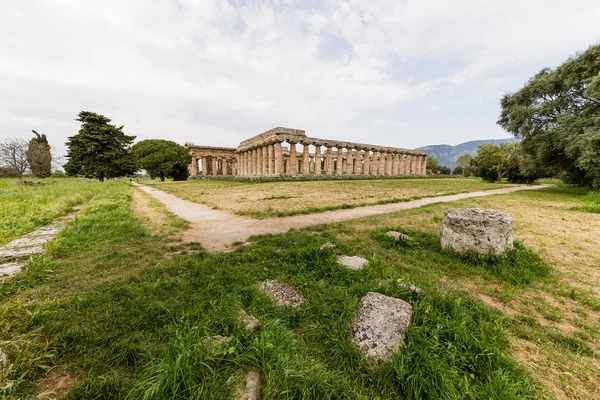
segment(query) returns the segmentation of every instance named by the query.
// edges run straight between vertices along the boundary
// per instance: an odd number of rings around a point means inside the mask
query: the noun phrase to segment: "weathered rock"
[[[319,247],[319,252],[323,252],[325,251],[332,250],[336,249],[337,246],[329,242],[326,242]]]
[[[303,304],[304,300],[304,297],[287,284],[276,280],[269,280],[259,284],[260,288],[269,294],[278,305],[282,305],[289,306],[293,308],[296,308]]]
[[[256,400],[259,398],[260,380],[260,373],[255,370],[249,370],[243,373],[243,381],[236,390],[234,398],[237,400]]]
[[[1,347],[0,349],[0,367],[3,367],[7,365],[8,361],[7,355],[5,353]]]
[[[405,301],[378,293],[368,292],[361,298],[359,310],[351,327],[354,339],[358,346],[369,360],[376,362],[385,361],[396,351],[404,339],[404,333],[410,324],[412,315],[412,306]]]
[[[368,262],[369,261],[365,259],[357,256],[351,256],[341,255],[337,257],[337,259],[338,263],[350,269],[355,270],[362,269]]]
[[[474,252],[485,255],[501,255],[513,248],[513,219],[510,215],[497,211],[472,208],[468,209],[458,209],[448,210],[445,214],[440,234],[441,246],[462,253]]]
[[[394,231],[389,231],[386,233],[386,237],[387,236],[394,239],[394,240],[399,241],[397,240],[411,241],[414,239],[413,238],[407,235],[400,232]]]
[[[401,279],[397,280],[399,286],[407,291],[411,292],[416,295],[418,295],[422,293],[422,289],[413,285],[408,282]]]
[[[204,349],[208,352],[217,352],[225,346],[231,339],[231,338],[218,335],[207,337],[203,338]]]
[[[25,262],[8,262],[10,263],[0,264],[0,277],[11,276],[16,275],[21,273],[24,265],[25,265]]]
[[[35,254],[43,253],[44,250],[42,246],[32,246],[28,247],[8,248],[0,248],[0,259],[8,259],[6,260],[22,258]]]
[[[3,247],[4,249],[11,248],[30,247],[43,245],[54,238],[51,236],[32,236],[26,235],[26,236],[16,239],[10,242]]]
[[[259,320],[242,309],[241,308],[238,312],[238,316],[245,327],[246,329],[250,330],[257,326],[259,322]]]

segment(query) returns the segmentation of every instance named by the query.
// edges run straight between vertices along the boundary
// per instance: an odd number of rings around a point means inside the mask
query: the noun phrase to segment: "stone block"
[[[320,253],[325,251],[332,250],[336,249],[337,246],[329,242],[326,242],[319,247],[319,251]]]
[[[8,262],[10,263],[0,264],[0,277],[11,276],[13,276],[21,273],[22,269],[25,264],[25,262]]]
[[[351,256],[341,255],[337,257],[337,259],[338,263],[350,269],[354,270],[358,270],[363,268],[368,262],[369,261],[365,259],[357,256]]]
[[[275,302],[279,305],[289,306],[293,308],[296,308],[302,305],[304,301],[304,297],[287,284],[277,280],[269,280],[259,284],[259,287],[270,295]]]
[[[498,211],[471,208],[467,209],[456,209],[448,210],[445,214],[440,234],[441,248],[448,248],[460,253],[475,252],[484,255],[502,255],[513,248],[513,219],[510,215]]]
[[[250,330],[257,326],[259,322],[259,320],[242,309],[241,308],[238,312],[238,316],[242,323],[246,329]]]
[[[398,241],[399,240],[410,241],[414,240],[409,236],[400,232],[392,231],[390,231],[386,233],[386,236]]]
[[[239,400],[258,400],[259,396],[260,382],[260,373],[255,370],[249,370],[243,373],[243,381],[238,387],[234,395],[234,399]]]
[[[372,292],[368,292],[363,296],[355,319],[351,326],[353,337],[358,346],[368,360],[375,362],[387,361],[404,340],[405,331],[410,326],[412,315],[412,306],[403,300]]]

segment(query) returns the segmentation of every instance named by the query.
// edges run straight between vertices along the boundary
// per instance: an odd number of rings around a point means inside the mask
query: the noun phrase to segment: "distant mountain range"
[[[456,165],[456,160],[462,155],[467,153],[475,156],[478,146],[485,144],[491,144],[508,143],[516,141],[518,140],[514,138],[510,138],[506,139],[498,139],[478,140],[462,143],[455,146],[447,145],[443,144],[439,145],[430,145],[418,148],[415,150],[421,150],[427,152],[428,156],[436,158],[440,166],[447,166],[453,169]]]

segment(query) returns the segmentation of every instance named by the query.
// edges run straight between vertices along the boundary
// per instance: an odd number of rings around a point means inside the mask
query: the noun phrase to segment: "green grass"
[[[337,264],[334,253],[318,253],[318,245],[331,240],[344,252],[352,251],[353,243],[336,237],[350,228],[329,227],[259,237],[251,246],[243,246],[230,253],[212,254],[201,250],[169,259],[163,257],[168,248],[164,237],[151,235],[130,215],[130,187],[118,183],[106,185],[102,192],[88,202],[76,220],[70,223],[49,253],[34,258],[25,274],[2,286],[0,294],[0,344],[12,362],[2,378],[12,385],[4,389],[4,397],[27,397],[36,394],[36,381],[49,366],[61,365],[78,377],[66,398],[88,399],[145,398],[149,399],[230,398],[239,379],[239,370],[254,368],[261,372],[262,398],[347,399],[498,398],[540,398],[541,390],[508,354],[507,318],[468,295],[447,288],[424,276],[410,276],[404,264],[360,252],[372,261],[362,271],[350,271]],[[366,363],[350,338],[349,327],[361,297],[369,290],[404,299],[414,307],[413,321],[401,350],[388,362],[376,368]],[[438,260],[450,260],[453,264],[450,270],[469,269],[503,283],[504,276],[436,249],[427,234],[411,231],[420,245],[403,253],[375,239],[370,245],[371,252],[397,254],[416,263],[427,263],[428,268],[439,269]],[[299,290],[307,300],[297,311],[277,306],[253,283],[272,278],[283,280]],[[251,332],[241,326],[235,315],[240,307],[260,319],[260,325]],[[205,346],[206,338],[216,334],[231,338],[224,346],[210,352]],[[420,297],[411,296],[396,280],[407,279],[424,290]],[[21,293],[29,299],[27,304],[18,299]]]
[[[45,184],[30,186],[18,185],[14,179],[2,178],[0,182],[0,208],[2,212],[2,222],[0,226],[0,246],[47,223],[71,210],[73,206],[83,203],[102,190],[103,186],[97,182],[89,182],[85,179],[71,178],[41,180]]]
[[[582,199],[582,204],[573,207],[570,209],[577,211],[581,211],[591,213],[600,213],[600,192],[588,192]]]

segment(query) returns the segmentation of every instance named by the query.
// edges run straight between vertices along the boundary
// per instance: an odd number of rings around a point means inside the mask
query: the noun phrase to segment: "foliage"
[[[457,167],[452,171],[452,175],[463,175],[464,173],[464,168],[462,167]]]
[[[156,139],[152,139],[139,142],[132,146],[131,151],[135,155],[139,168],[142,168],[149,172],[151,176],[159,177],[163,182],[167,176],[175,179],[173,180],[185,180],[189,177],[188,166],[191,161],[191,156],[184,147],[172,141]]]
[[[106,178],[120,177],[136,171],[135,159],[129,148],[136,136],[128,136],[123,133],[123,126],[119,127],[109,124],[112,120],[100,114],[87,111],[81,111],[76,120],[83,124],[77,135],[70,137],[66,144],[68,148],[68,161],[64,166],[66,173],[70,175],[83,175],[89,178],[96,178],[102,181]]]
[[[36,136],[29,141],[27,153],[26,154],[30,169],[32,174],[40,178],[48,178],[51,174],[51,168],[52,162],[51,149],[45,134],[40,135],[36,130],[31,130]]]
[[[502,109],[498,124],[517,137],[522,139],[524,152],[532,156],[532,161],[538,168],[553,169],[553,172],[563,171],[563,180],[569,183],[600,187],[600,45],[593,45],[584,52],[570,58],[555,69],[545,68],[528,81],[526,85],[517,92],[506,94],[501,101]]]
[[[440,167],[438,162],[436,158],[432,157],[427,157],[426,160],[426,170],[428,174],[437,174],[439,170]]]
[[[449,167],[445,166],[441,166],[438,171],[439,174],[444,175],[449,175],[453,172],[452,171]]]
[[[467,177],[472,176],[475,171],[476,167],[473,165],[473,161],[474,157],[470,154],[466,153],[457,158],[455,171],[458,168],[463,168],[460,173]],[[453,172],[453,174],[457,174],[456,172]]]
[[[0,178],[16,178],[20,177],[18,171],[13,168],[7,167],[0,167]]]
[[[23,139],[13,138],[11,139],[5,139],[0,142],[0,165],[8,169],[7,174],[11,170],[15,170],[19,180],[28,168],[27,153],[28,143]]]
[[[586,212],[592,213],[596,213],[600,214],[600,192],[597,191],[593,192],[589,192],[583,199],[582,204],[572,207],[571,210],[581,211]]]
[[[490,144],[485,144],[478,147],[476,157],[472,160],[473,164],[477,166],[476,174],[485,180],[490,181],[496,181],[500,182],[506,173],[506,170],[508,166],[513,160],[516,157],[519,150],[519,143],[515,142],[511,143],[499,143],[498,145]]]

